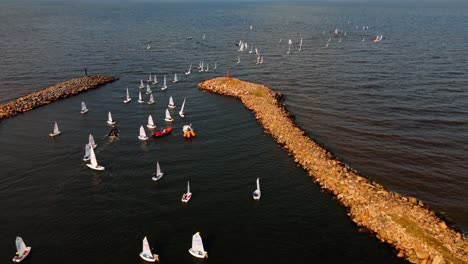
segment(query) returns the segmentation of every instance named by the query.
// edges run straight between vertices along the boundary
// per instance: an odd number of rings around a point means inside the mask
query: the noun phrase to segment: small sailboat
[[[140,89],[146,88],[145,87],[145,86],[143,82],[143,80],[140,80],[139,90]]]
[[[108,118],[107,123],[109,125],[114,125],[115,123],[115,122],[112,118],[111,112],[109,110],[108,114]]]
[[[263,64],[263,56],[261,56],[259,62],[259,64]]]
[[[131,99],[129,95],[129,91],[127,87],[126,92],[126,97],[124,101],[122,102],[127,103],[131,101]]]
[[[151,94],[152,92],[151,88],[149,84],[147,84],[146,88],[147,88],[146,90],[146,94]]]
[[[149,99],[148,104],[150,104],[150,105],[155,103],[155,101],[153,95],[154,94],[150,94],[150,98]]]
[[[50,137],[54,137],[60,135],[61,131],[59,130],[57,122],[55,122],[54,125],[53,131],[50,133],[49,134]]]
[[[148,51],[151,47],[150,44],[147,44],[146,50],[147,49]]]
[[[85,148],[85,154],[83,158],[83,161],[87,161],[90,160],[90,148],[91,148],[88,143],[87,145],[86,143]]]
[[[241,63],[240,62],[240,57],[238,55],[237,64]]]
[[[154,123],[153,119],[151,115],[148,116],[148,120],[147,127],[150,129],[154,129],[156,128],[156,124],[155,126]]]
[[[340,43],[342,42],[342,39],[341,36],[337,42]]]
[[[292,45],[292,40],[290,38],[288,41],[288,45]]]
[[[89,140],[88,145],[93,148],[96,148],[97,146],[97,144],[96,144],[92,135],[91,133],[89,136]]]
[[[260,186],[259,179],[258,177],[256,181],[257,188],[252,194],[254,200],[259,200],[261,196]]]
[[[174,120],[171,116],[168,109],[166,109],[165,116],[165,121],[168,122],[173,122]]]
[[[204,70],[204,62],[205,61],[201,60],[198,68],[199,70],[199,72],[203,72]]]
[[[155,76],[154,74],[154,78],[152,83],[155,84],[157,84],[158,83],[157,78],[156,74]]]
[[[93,148],[90,148],[90,159],[91,163],[90,164],[86,164],[88,167],[94,170],[102,171],[106,168],[104,167],[99,165],[96,158],[95,153]]]
[[[139,104],[144,103],[144,99],[143,101],[141,91],[139,91],[139,96],[138,103],[141,103]]]
[[[163,177],[163,173],[160,168],[159,162],[157,162],[156,170],[157,171],[153,173],[152,181],[153,179],[153,181],[157,181],[159,180]]]
[[[188,180],[187,185],[187,192],[183,194],[181,201],[185,203],[188,203],[190,200],[192,196],[192,193],[190,191],[190,185]]]
[[[148,140],[148,136],[147,138],[146,133],[143,127],[144,126],[140,126],[138,139],[141,140]]]
[[[189,68],[185,73],[186,75],[190,75],[192,66],[192,65],[191,63]]]
[[[181,108],[179,112],[179,116],[183,117],[181,118],[185,117],[186,113],[184,112],[184,108],[186,100],[186,98],[184,98],[184,100],[182,104]]]
[[[202,239],[199,233],[200,232],[198,232],[194,234],[192,238],[192,246],[189,250],[189,253],[195,257],[200,258],[208,258],[208,254],[207,253],[204,249]]]
[[[159,261],[159,257],[157,254],[153,254],[150,247],[146,235],[143,240],[142,252],[139,254],[142,259],[146,261],[151,262]]]
[[[150,72],[147,82],[151,82],[152,80],[152,75]]]
[[[253,44],[251,47],[251,51],[250,49],[249,54],[252,54],[253,52]]]
[[[175,72],[174,77],[174,78],[172,82],[174,83],[178,82],[177,74]]]
[[[291,47],[290,49],[291,46],[289,44],[287,54],[291,54],[290,53]]]
[[[12,260],[14,261],[12,262],[18,263],[25,259],[27,257],[31,250],[31,247],[27,247],[22,238],[18,236],[17,238],[16,236],[16,240],[15,242],[17,251],[15,256]]]
[[[176,104],[175,106],[172,96],[170,96],[169,101],[168,107],[172,109],[176,108]]]
[[[215,62],[213,69],[213,70],[217,69],[217,62]]]
[[[203,39],[207,38],[206,37],[205,33],[202,38]]]
[[[260,56],[257,56],[256,63],[257,65],[260,64]]]
[[[161,90],[165,90],[169,87],[167,87],[166,79],[166,75],[164,75],[164,79],[163,86],[162,85]]]
[[[209,64],[207,63],[205,71],[206,72],[210,71],[209,70]]]
[[[88,110],[85,103],[82,101],[81,104],[81,109],[80,113],[83,114],[87,113],[88,111]]]
[[[253,29],[253,25],[250,25],[249,29],[252,30]]]

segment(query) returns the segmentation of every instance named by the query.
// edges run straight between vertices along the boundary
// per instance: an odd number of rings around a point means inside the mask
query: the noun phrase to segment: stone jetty
[[[13,100],[4,104],[0,105],[0,121],[5,118],[15,116],[16,114],[28,111],[40,106],[80,93],[89,89],[92,89],[117,80],[117,78],[111,76],[95,75],[91,75],[71,79],[48,87]]]
[[[427,204],[412,197],[407,197],[387,190],[379,184],[369,180],[353,170],[307,136],[305,132],[296,126],[292,120],[291,115],[283,106],[283,96],[265,86],[231,78],[220,77],[202,82],[198,87],[202,90],[238,98],[248,109],[252,110],[257,120],[267,133],[286,149],[298,165],[308,172],[308,173],[322,189],[332,193],[339,202],[348,209],[348,215],[362,230],[369,230],[382,242],[387,243],[393,246],[398,257],[404,258],[413,263],[429,264],[456,263],[468,263],[468,244],[463,235],[450,227],[431,210]]]

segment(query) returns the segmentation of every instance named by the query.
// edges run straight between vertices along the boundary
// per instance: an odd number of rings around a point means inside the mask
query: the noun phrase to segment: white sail
[[[128,101],[130,99],[128,87],[126,90],[126,100]]]
[[[191,72],[192,64],[190,64],[190,66],[188,70],[188,71],[185,72],[186,75],[189,75]]]
[[[179,113],[180,116],[183,117],[185,116],[184,109],[185,104],[186,100],[186,99],[185,97],[180,110]]]
[[[150,44],[147,44],[147,49],[148,51],[151,47]]]
[[[59,130],[57,122],[55,122],[53,132],[55,134],[59,132]]]
[[[83,160],[87,161],[90,157],[90,148],[91,148],[88,143],[87,145],[86,143],[85,148],[85,154],[83,158]]]
[[[144,126],[140,126],[139,135],[140,138],[146,138],[146,133],[143,127]]]
[[[153,103],[154,101],[154,99],[153,94],[150,94],[150,96],[149,103]]]
[[[169,106],[174,106],[174,103],[173,98],[174,97],[170,96],[169,101]]]
[[[256,55],[259,55],[258,49],[256,47],[255,50]]]
[[[154,77],[153,84],[157,84],[158,83],[157,78],[157,77],[155,74]]]
[[[209,64],[207,63],[205,71],[206,72],[210,71],[209,70]]]
[[[91,133],[89,136],[89,140],[88,144],[89,146],[93,146],[96,145],[93,137]]]
[[[192,238],[192,249],[195,251],[205,252],[204,249],[202,239],[199,233],[200,232],[198,232],[194,234]]]
[[[18,254],[19,252],[19,257],[22,257],[24,253],[24,252],[27,248],[22,238],[18,236],[17,238],[16,236],[16,247]]]
[[[175,72],[173,82],[177,82],[178,80],[177,75]]]
[[[143,80],[140,80],[140,84],[139,88],[142,89],[144,88],[144,85]]]
[[[168,109],[166,109],[165,116],[165,118],[169,120],[173,118],[171,116]]]
[[[288,41],[288,45],[292,45],[292,40],[290,38]]]
[[[112,123],[113,121],[112,116],[110,110],[108,113],[108,123]]]
[[[148,117],[148,126],[154,126],[154,122],[152,117],[150,114]]]
[[[216,61],[213,69],[217,69],[217,63]]]
[[[257,178],[256,182],[257,186],[257,190],[260,191],[260,185],[259,178]]]
[[[81,111],[84,112],[88,110],[84,102],[82,100],[81,105]]]
[[[152,81],[152,74],[150,72],[149,76],[148,81]]]
[[[91,165],[94,167],[98,167],[98,165],[94,150],[92,149],[94,148],[90,148],[90,155]]]
[[[167,75],[164,75],[164,79],[163,86],[162,85],[161,90],[163,90],[167,89],[166,76]]]
[[[187,193],[190,193],[190,185],[188,180],[187,185]]]
[[[157,167],[156,174],[157,176],[161,175],[161,171],[160,166],[158,161],[157,163]]]
[[[142,253],[147,255],[151,257],[153,256],[153,255],[146,236],[145,236],[143,240],[142,251]]]
[[[149,84],[147,84],[146,88],[147,88],[146,90],[146,94],[148,94],[152,93],[151,89]]]
[[[139,94],[139,98],[138,101],[144,101],[142,99],[142,95],[140,90]]]
[[[240,63],[240,57],[238,56],[237,64],[238,63]]]

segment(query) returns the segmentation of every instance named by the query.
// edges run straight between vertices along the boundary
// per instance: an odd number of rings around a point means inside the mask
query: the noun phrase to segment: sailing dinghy
[[[155,84],[157,84],[158,83],[157,78],[156,74],[155,76],[154,74],[154,79],[152,83]]]
[[[114,125],[115,123],[115,122],[112,118],[111,112],[109,110],[108,114],[108,118],[107,123],[109,125]]]
[[[15,256],[12,260],[14,261],[12,262],[18,263],[25,259],[27,257],[31,250],[31,247],[27,247],[22,238],[18,236],[17,238],[16,236],[16,240],[15,242],[17,251]]]
[[[146,261],[151,262],[159,261],[159,258],[157,254],[153,254],[150,247],[146,235],[143,240],[142,252],[139,254],[142,259]]]
[[[91,133],[89,136],[89,140],[88,145],[93,148],[96,148],[97,146],[97,144],[96,144],[92,135]]]
[[[189,253],[195,257],[200,258],[208,258],[208,254],[207,253],[204,249],[202,239],[199,233],[200,232],[198,232],[194,234],[192,238],[192,246],[189,250]]]
[[[91,148],[87,143],[85,146],[85,154],[83,158],[83,161],[89,161],[90,159],[90,148]]]
[[[152,91],[149,84],[147,84],[146,88],[147,88],[146,90],[146,94],[151,94],[152,92]]]
[[[179,112],[179,117],[180,115],[183,119],[185,117],[186,113],[185,114],[184,109],[186,98],[184,98],[184,100],[182,104],[182,106]]]
[[[151,115],[148,116],[148,120],[147,127],[150,129],[154,129],[156,128],[156,124],[155,126],[154,123],[153,119]]]
[[[164,75],[164,79],[163,86],[162,85],[161,90],[166,90],[168,88],[166,82],[166,75]]]
[[[261,196],[260,186],[259,179],[258,177],[256,181],[257,188],[252,194],[254,200],[259,200]]]
[[[143,81],[144,80],[140,80],[139,90],[140,89],[146,88],[145,87]]]
[[[141,140],[148,140],[148,136],[147,138],[146,133],[143,127],[144,126],[140,126],[139,134],[138,139]]]
[[[173,82],[174,83],[178,82],[177,74],[175,72]]]
[[[159,180],[163,177],[163,173],[161,171],[160,166],[158,161],[157,163],[156,172],[153,173],[152,181],[153,179],[153,181],[157,181]]]
[[[190,75],[192,66],[192,64],[190,64],[190,66],[188,70],[188,71],[185,72],[186,75]]]
[[[129,95],[129,91],[127,87],[126,92],[126,97],[124,101],[122,102],[127,103],[128,103],[132,100],[131,99]]]
[[[55,122],[53,130],[53,132],[49,133],[50,138],[51,137],[54,137],[60,135],[61,131],[59,130],[57,122]]]
[[[170,96],[169,101],[168,107],[172,109],[176,108],[176,104],[175,106],[172,96]]]
[[[87,113],[88,111],[88,110],[84,102],[82,100],[81,105],[81,109],[80,113],[83,114]]]
[[[171,116],[168,109],[166,109],[165,116],[165,121],[168,122],[173,122],[174,120]]]
[[[106,168],[102,166],[100,166],[97,162],[97,160],[93,148],[90,148],[90,159],[91,163],[90,164],[86,164],[88,167],[94,170],[102,171]]]
[[[152,80],[152,75],[150,72],[147,82],[151,82]]]
[[[150,98],[149,99],[148,104],[150,104],[150,105],[155,103],[155,101],[153,95],[154,94],[150,94]]]
[[[191,194],[190,189],[189,180],[187,183],[187,192],[183,194],[181,201],[185,203],[188,203],[190,200],[192,196],[192,192]]]
[[[144,99],[143,101],[141,91],[139,91],[139,96],[138,103],[141,103],[139,104],[144,103]]]

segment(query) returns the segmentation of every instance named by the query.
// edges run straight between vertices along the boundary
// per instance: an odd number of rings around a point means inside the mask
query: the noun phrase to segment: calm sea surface
[[[258,125],[250,112],[237,100],[198,91],[195,86],[201,81],[230,72],[232,76],[265,84],[285,94],[287,108],[296,115],[297,124],[349,165],[391,190],[425,201],[464,231],[468,231],[468,73],[468,33],[468,10],[466,6],[422,6],[302,4],[229,4],[211,3],[171,4],[141,3],[87,4],[35,4],[0,4],[0,103],[57,82],[82,74],[85,66],[89,73],[109,74],[121,78],[117,82],[3,121],[0,125],[0,262],[8,263],[15,253],[14,238],[19,234],[33,249],[27,263],[140,263],[141,240],[146,235],[164,263],[199,263],[188,254],[193,233],[200,231],[210,257],[208,263],[401,263],[389,246],[381,244],[371,235],[359,231],[331,195],[321,192],[307,175]],[[178,105],[187,97],[185,120],[172,111],[174,119],[172,136],[146,142],[137,141],[138,129],[152,115],[158,128],[164,126],[164,112],[170,95]],[[147,78],[151,71],[161,82],[165,73],[170,81],[176,72],[180,81],[161,93],[160,84],[153,88],[156,105],[136,104],[139,80]],[[89,133],[97,140],[96,158],[107,169],[102,172],[90,171],[81,160]],[[253,44],[264,57],[264,64],[256,66],[254,53],[237,52],[239,39]],[[112,111],[121,133],[120,140],[108,141],[107,111]],[[183,74],[192,62],[195,67],[202,58],[212,68],[217,61],[217,69],[204,73]],[[191,122],[198,136],[191,141],[182,139],[182,126]],[[257,176],[262,180],[262,200],[254,203],[251,197]],[[189,179],[193,195],[192,201],[185,206],[179,201]],[[150,181],[157,160],[165,176],[157,183]],[[54,121],[58,121],[63,134],[53,139],[48,137]],[[134,100],[128,104],[121,103],[127,86]],[[79,115],[81,100],[91,109],[87,115]],[[383,34],[385,40],[376,44],[369,40],[377,34]],[[291,54],[287,54],[287,39],[292,39]],[[341,38],[332,34],[336,27],[343,32]],[[302,36],[304,45],[300,54],[297,47]]]

